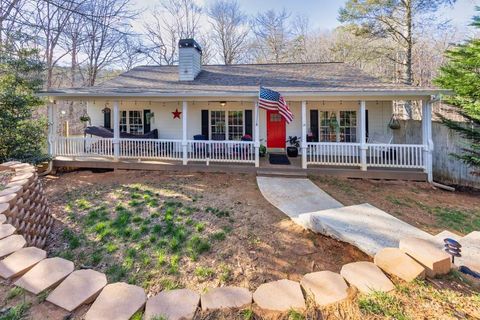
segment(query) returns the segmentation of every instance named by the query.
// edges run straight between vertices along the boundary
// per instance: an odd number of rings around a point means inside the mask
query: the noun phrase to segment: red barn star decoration
[[[178,111],[178,107],[173,113],[172,111],[173,117],[173,119],[177,119],[176,118],[180,119],[180,114],[181,116],[182,112]]]

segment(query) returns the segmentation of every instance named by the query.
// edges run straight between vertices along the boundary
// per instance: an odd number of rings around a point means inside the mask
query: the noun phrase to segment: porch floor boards
[[[181,161],[145,160],[140,161],[133,159],[126,159],[115,162],[111,158],[97,157],[67,157],[63,156],[54,158],[53,164],[55,168],[65,167],[72,168],[106,169],[123,170],[141,170],[193,172],[246,173],[260,175],[306,176],[311,175],[317,176],[326,175],[348,178],[381,179],[421,181],[426,181],[427,175],[421,170],[390,168],[370,168],[366,171],[362,171],[357,167],[349,167],[327,166],[311,165],[305,170],[301,168],[301,156],[294,158],[289,158],[291,165],[274,165],[270,164],[267,157],[260,158],[260,167],[256,168],[253,164],[229,163],[210,162],[208,166],[203,162],[197,162],[191,161],[185,166]]]

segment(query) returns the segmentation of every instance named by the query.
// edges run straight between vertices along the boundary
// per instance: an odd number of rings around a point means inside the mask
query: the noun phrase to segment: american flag
[[[287,123],[292,122],[294,117],[283,96],[278,92],[262,87],[260,87],[259,96],[259,100],[258,104],[260,108],[268,110],[277,111],[284,117]]]

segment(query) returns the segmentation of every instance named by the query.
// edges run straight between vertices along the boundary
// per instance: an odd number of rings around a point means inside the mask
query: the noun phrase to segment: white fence
[[[372,167],[383,167],[406,168],[416,168],[420,169],[425,167],[423,154],[424,146],[422,145],[390,144],[367,144],[367,166]]]
[[[203,161],[207,163],[212,162],[255,163],[255,150],[253,142],[235,141],[199,141],[189,140],[187,143],[187,151],[186,155],[187,161]],[[119,158],[124,159],[147,159],[170,160],[182,160],[184,156],[183,151],[182,140],[146,139],[122,139],[119,139]],[[71,137],[56,137],[53,141],[53,155],[58,156],[81,157],[114,157],[114,146],[113,139],[109,138]]]
[[[321,142],[319,143],[307,143],[307,164],[325,165],[346,166],[360,166],[360,143],[335,143]]]
[[[188,157],[188,161],[204,161],[208,163],[211,162],[225,162],[248,163],[255,163],[255,151],[253,142],[245,141],[201,141],[189,140],[187,143]]]
[[[86,137],[88,138],[78,137],[56,137],[53,142],[53,154],[61,156],[76,156],[80,157],[93,156],[98,156],[113,157],[114,152],[113,147],[113,139],[107,138],[94,138]]]
[[[400,168],[421,169],[425,167],[424,154],[423,156],[424,145],[391,144],[366,144],[366,167]],[[318,143],[307,143],[307,164],[320,165],[343,166],[361,166],[361,143],[328,143],[320,142]]]
[[[180,140],[145,139],[120,139],[119,157],[127,159],[148,159],[171,160],[179,160],[183,158],[182,145],[182,141]]]

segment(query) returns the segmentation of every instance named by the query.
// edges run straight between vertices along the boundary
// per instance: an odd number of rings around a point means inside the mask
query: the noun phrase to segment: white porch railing
[[[76,156],[80,157],[91,156],[100,156],[113,157],[113,139],[108,138],[86,137],[56,137],[53,141],[53,154],[60,156]]]
[[[182,140],[149,139],[124,139],[120,139],[119,157],[127,159],[148,159],[171,160],[179,160],[183,158],[182,145]]]
[[[383,167],[406,168],[415,168],[420,169],[425,167],[423,151],[425,146],[421,145],[391,144],[367,144],[367,167]]]
[[[313,143],[309,142],[307,145],[307,164],[325,165],[346,166],[360,166],[360,143],[337,143],[323,142]]]
[[[206,141],[188,140],[187,143],[188,157],[188,161],[204,161],[208,163],[211,162],[224,162],[247,163],[255,163],[255,153],[254,142],[246,141]]]

